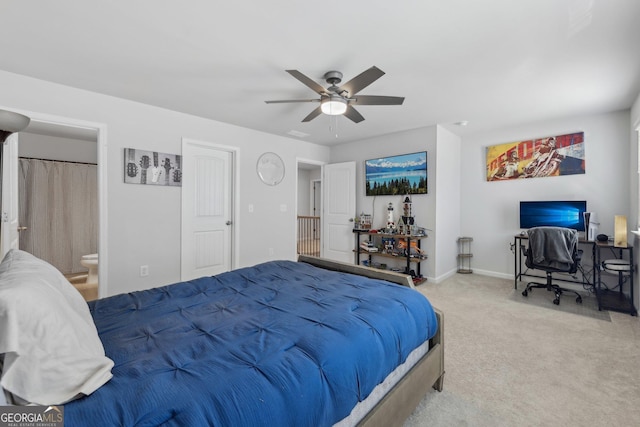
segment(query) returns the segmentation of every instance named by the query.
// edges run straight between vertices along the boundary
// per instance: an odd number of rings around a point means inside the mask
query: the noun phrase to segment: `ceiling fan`
[[[318,94],[321,98],[298,100],[280,100],[264,101],[268,104],[281,103],[314,102],[320,102],[319,106],[303,119],[302,122],[309,122],[322,113],[329,115],[343,115],[356,123],[363,121],[364,117],[352,106],[357,105],[401,105],[405,97],[361,95],[356,96],[360,91],[384,75],[385,73],[377,67],[373,66],[341,86],[337,86],[342,80],[343,74],[338,71],[328,71],[323,77],[330,86],[326,89],[307,76],[296,70],[285,70],[290,74]]]

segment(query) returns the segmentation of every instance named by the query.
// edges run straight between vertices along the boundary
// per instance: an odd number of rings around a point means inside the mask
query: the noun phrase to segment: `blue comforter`
[[[65,405],[65,426],[208,426],[329,426],[340,420],[418,346],[433,335],[437,328],[435,313],[426,298],[414,290],[387,282],[320,269],[305,263],[275,261],[218,275],[149,290],[114,296],[90,303],[91,311],[108,357],[114,360],[113,378],[94,393]]]

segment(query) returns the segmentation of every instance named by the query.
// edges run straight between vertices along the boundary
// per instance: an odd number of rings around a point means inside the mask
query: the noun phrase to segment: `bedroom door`
[[[181,277],[183,281],[205,276],[209,276],[232,270],[232,256],[233,196],[232,185],[234,152],[206,143],[184,139],[182,149],[183,172],[182,195],[182,242]]]
[[[15,133],[8,137],[2,147],[2,175],[0,179],[2,183],[0,204],[2,208],[0,224],[0,260],[2,260],[7,252],[12,248],[19,249],[19,244],[18,195],[18,134]]]
[[[353,222],[356,207],[355,200],[356,176],[356,162],[323,165],[322,193],[323,197],[322,234],[322,243],[321,256],[328,259],[352,263],[354,259],[353,249],[354,245]]]

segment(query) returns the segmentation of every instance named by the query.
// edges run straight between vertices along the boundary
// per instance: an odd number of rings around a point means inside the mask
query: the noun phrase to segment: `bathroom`
[[[80,292],[86,300],[98,299],[98,239],[99,233],[97,167],[97,136],[96,131],[32,121],[26,130],[19,134],[18,151],[18,190],[20,230],[19,248],[47,261],[58,269]]]

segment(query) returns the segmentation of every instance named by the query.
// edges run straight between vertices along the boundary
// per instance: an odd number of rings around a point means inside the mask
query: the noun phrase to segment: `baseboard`
[[[436,284],[440,283],[449,278],[457,274],[456,268],[446,273],[437,277],[428,277],[427,283],[428,282]]]
[[[486,270],[484,270],[473,268],[473,273],[485,276],[506,279],[514,280],[514,274],[512,273],[503,273]]]

